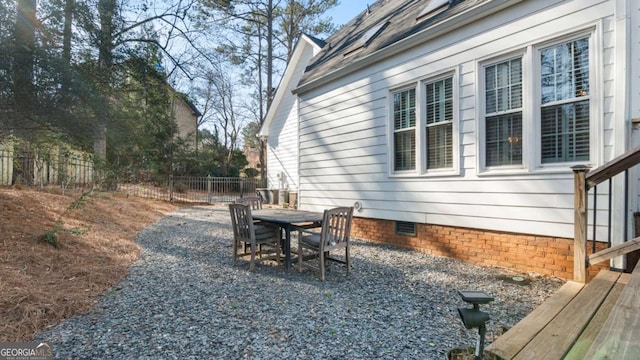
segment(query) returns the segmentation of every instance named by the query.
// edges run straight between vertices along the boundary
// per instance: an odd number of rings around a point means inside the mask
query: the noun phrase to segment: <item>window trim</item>
[[[530,144],[532,140],[530,127],[531,121],[529,107],[529,100],[530,96],[527,96],[530,82],[528,71],[530,67],[530,62],[527,58],[527,50],[514,51],[496,57],[480,60],[477,67],[478,71],[477,88],[478,99],[477,114],[478,119],[476,132],[478,161],[476,163],[478,175],[493,174],[521,174],[529,171],[528,162]],[[486,161],[487,157],[486,152],[486,118],[488,117],[486,111],[486,68],[492,66],[520,58],[521,59],[522,75],[522,106],[521,110],[522,118],[522,163],[518,165],[487,166]],[[492,113],[492,116],[510,114],[516,113],[513,111],[504,111],[502,112]]]
[[[459,107],[460,101],[458,72],[450,69],[433,75],[421,81],[419,86],[420,90],[420,121],[421,143],[420,174],[425,177],[432,176],[444,176],[459,175],[460,162],[459,143]],[[427,126],[426,111],[422,111],[426,108],[426,88],[427,84],[441,81],[450,77],[452,81],[452,118],[451,122],[452,128],[452,165],[448,168],[440,168],[428,169],[426,152],[427,150],[427,137],[426,130]]]
[[[477,96],[476,117],[476,167],[478,177],[489,176],[558,173],[570,173],[570,167],[578,164],[596,166],[602,163],[604,127],[603,121],[604,117],[603,108],[604,91],[603,74],[597,70],[602,68],[603,61],[603,23],[600,19],[598,22],[588,24],[560,36],[554,35],[543,38],[517,48],[510,49],[501,54],[476,60],[476,92]],[[585,37],[589,39],[589,56],[590,92],[589,96],[590,138],[590,152],[588,161],[549,163],[542,164],[541,133],[540,121],[542,104],[541,100],[540,73],[540,50],[556,45],[577,40]],[[485,75],[484,68],[495,63],[522,56],[523,78],[523,142],[524,140],[522,166],[505,166],[489,168],[485,166],[485,95]]]
[[[389,88],[387,95],[387,122],[388,174],[388,178],[424,178],[460,175],[460,135],[459,120],[460,114],[459,65],[453,68],[450,67],[413,81]],[[427,169],[426,148],[426,84],[452,77],[453,118],[452,123],[452,168]],[[412,170],[395,171],[395,151],[393,105],[393,95],[398,92],[414,89],[416,94],[416,167]]]
[[[419,93],[418,94],[419,88],[415,82],[409,84],[388,90],[388,95],[388,140],[389,166],[389,174],[399,176],[416,175],[419,170],[420,155],[418,150],[421,148],[421,141],[419,132],[420,118]],[[395,134],[396,134],[394,118],[394,95],[400,92],[409,91],[414,89],[416,102],[415,113],[416,123],[414,127],[415,137],[415,168],[412,170],[395,170]]]
[[[589,29],[576,32],[539,43],[531,47],[531,76],[535,102],[532,108],[532,113],[535,119],[534,123],[535,145],[532,158],[531,168],[538,172],[552,172],[563,171],[575,165],[594,164],[600,164],[600,158],[601,138],[603,131],[601,120],[601,102],[603,97],[602,90],[603,86],[598,69],[601,63],[602,49],[599,33],[603,30],[601,26],[596,26]],[[568,103],[575,103],[579,99],[556,101],[542,105],[541,75],[541,64],[540,55],[542,50],[558,45],[578,40],[587,37],[589,45],[589,95],[583,99],[589,101],[589,161],[577,161],[546,163],[542,163],[541,124],[542,107]]]

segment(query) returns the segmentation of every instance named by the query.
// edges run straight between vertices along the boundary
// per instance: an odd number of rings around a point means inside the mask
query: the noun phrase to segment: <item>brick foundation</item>
[[[425,224],[417,224],[417,236],[396,235],[394,226],[396,222],[387,220],[360,218],[354,218],[351,233],[352,237],[374,242],[388,244],[433,255],[454,258],[469,262],[512,269],[524,272],[532,272],[567,279],[573,279],[573,239],[559,238],[465,228]],[[588,279],[592,279],[599,270],[608,268],[608,261],[588,268]],[[597,243],[598,250],[607,246],[603,243]],[[592,245],[588,243],[588,254]]]

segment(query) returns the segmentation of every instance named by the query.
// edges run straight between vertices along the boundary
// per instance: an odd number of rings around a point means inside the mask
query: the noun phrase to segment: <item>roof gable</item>
[[[295,70],[300,66],[306,66],[306,64],[301,64],[302,61],[308,61],[303,56],[307,47],[311,47],[314,55],[318,53],[325,44],[322,40],[306,34],[302,34],[297,42],[290,60],[286,67],[285,72],[275,93],[273,101],[265,117],[265,120],[258,134],[260,136],[268,136],[269,132],[269,127],[273,121],[280,106],[286,95],[292,96],[291,91],[296,85],[299,80],[299,76],[295,76]]]

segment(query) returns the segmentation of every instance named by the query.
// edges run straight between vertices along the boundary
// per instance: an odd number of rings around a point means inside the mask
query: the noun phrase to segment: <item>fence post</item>
[[[582,283],[586,283],[586,276],[587,260],[586,256],[587,238],[587,193],[588,189],[586,183],[586,175],[590,168],[584,165],[577,165],[572,168],[574,175],[574,281]]]
[[[173,175],[170,175],[169,178],[169,200],[170,202],[173,201],[173,190],[174,186]]]
[[[207,198],[209,203],[213,202],[212,201],[212,179],[210,173],[207,177]]]

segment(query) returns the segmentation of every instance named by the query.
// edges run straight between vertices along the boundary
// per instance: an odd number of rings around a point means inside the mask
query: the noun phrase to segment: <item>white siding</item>
[[[277,107],[273,122],[269,125],[269,135],[267,145],[267,151],[268,187],[276,189],[288,189],[292,191],[298,191],[299,187],[298,158],[298,101],[296,96],[291,92],[297,84],[313,54],[313,48],[307,44],[297,64],[291,64],[295,66],[291,79],[287,84],[280,84],[286,87],[284,95]]]
[[[631,114],[631,118],[636,119],[640,119],[640,46],[631,46],[631,79],[630,83],[631,89],[630,94]],[[636,1],[630,1],[630,19],[631,23],[630,36],[630,44],[640,44],[640,4]]]
[[[546,172],[532,168],[525,172],[508,175],[477,175],[478,157],[478,69],[482,61],[516,52],[520,52],[579,31],[591,31],[598,52],[592,61],[596,71],[592,76],[591,104],[597,109],[595,155],[591,165],[597,166],[612,157],[613,125],[610,119],[614,117],[613,94],[615,33],[613,0],[585,0],[575,1],[538,0],[523,2],[508,9],[345,77],[337,82],[300,94],[300,203],[303,209],[318,210],[339,205],[350,205],[359,200],[364,208],[357,216],[566,237],[573,237],[573,174],[569,168]],[[456,71],[458,80],[458,119],[460,175],[399,177],[390,174],[388,135],[389,90],[417,83],[443,71]],[[598,224],[605,223],[606,213],[598,212]]]
[[[275,189],[284,188],[288,188],[292,191],[297,191],[298,187],[298,170],[297,166],[298,156],[297,131],[297,100],[292,96],[287,96],[281,105],[281,110],[272,124],[268,141],[267,159],[268,173],[268,186]],[[286,174],[283,182],[282,180],[282,174]]]
[[[635,122],[631,143],[631,147],[640,146],[640,46],[632,46],[630,60],[631,61],[630,68],[631,79],[630,84],[631,89],[629,102],[631,107],[630,112],[630,116]],[[631,2],[630,13],[630,44],[640,44],[640,5],[635,2]],[[635,207],[635,211],[640,211],[640,179],[638,179],[636,189],[637,198]],[[640,177],[640,172],[636,166],[635,172],[636,178]]]

